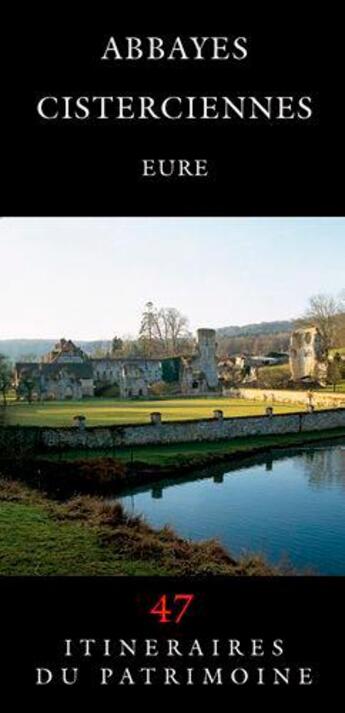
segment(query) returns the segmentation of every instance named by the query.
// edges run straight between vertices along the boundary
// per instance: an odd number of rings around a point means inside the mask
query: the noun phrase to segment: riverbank
[[[133,486],[172,479],[177,480],[188,477],[199,468],[214,464],[228,463],[230,468],[255,456],[311,445],[334,442],[345,437],[345,429],[334,429],[330,431],[236,439],[226,442],[198,443],[118,449],[114,452],[71,452],[41,455],[31,459],[19,457],[8,461],[0,461],[0,481],[0,575],[155,575],[219,575],[239,576],[297,574],[291,568],[270,566],[258,553],[235,559],[217,541],[193,542],[182,539],[168,527],[154,529],[139,517],[126,514],[118,502],[107,503],[98,496],[118,494]]]
[[[6,477],[22,481],[50,492],[63,493],[67,496],[76,492],[97,495],[118,494],[129,487],[158,481],[169,478],[180,479],[198,469],[213,465],[222,464],[234,465],[252,457],[315,443],[324,443],[345,438],[345,428],[287,434],[247,437],[215,442],[197,442],[165,445],[137,446],[130,448],[115,448],[111,450],[69,450],[56,453],[42,453],[35,456],[9,457],[0,459],[0,468]]]
[[[107,503],[98,497],[78,496],[61,502],[50,499],[44,494],[21,483],[0,479],[0,575],[58,575],[62,576],[141,575],[155,576],[172,575],[202,576],[213,575],[245,576],[278,575],[292,573],[270,565],[259,555],[249,555],[235,559],[215,540],[200,542],[191,542],[177,536],[171,528],[153,529],[141,517],[129,515],[118,502]]]
[[[106,457],[112,457],[117,459],[127,467],[133,470],[149,466],[154,470],[174,471],[178,469],[189,470],[213,463],[221,462],[263,453],[276,449],[291,447],[345,437],[345,428],[336,428],[320,431],[247,437],[215,442],[197,442],[166,445],[136,446],[129,448],[118,448],[111,450],[98,450],[90,451],[84,450],[68,451],[48,456],[49,460],[59,461],[64,460],[72,462],[81,459],[91,460]]]

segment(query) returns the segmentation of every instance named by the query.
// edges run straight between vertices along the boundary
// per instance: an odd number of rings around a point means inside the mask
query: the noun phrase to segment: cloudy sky
[[[319,292],[339,293],[345,286],[345,219],[238,218],[5,218],[0,221],[0,338],[46,338],[101,339],[137,333],[142,308],[149,299],[158,306],[175,307],[188,316],[193,331],[200,326],[214,327],[296,317],[303,311],[310,296]]]

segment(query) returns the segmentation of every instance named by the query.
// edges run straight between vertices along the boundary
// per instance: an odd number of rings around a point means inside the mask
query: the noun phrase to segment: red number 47
[[[158,616],[160,623],[169,623],[172,621],[178,624],[195,598],[195,594],[177,594],[172,597],[172,608],[168,609],[168,595],[164,594],[159,599],[150,611],[150,614]],[[181,607],[174,606],[179,602],[183,603]]]

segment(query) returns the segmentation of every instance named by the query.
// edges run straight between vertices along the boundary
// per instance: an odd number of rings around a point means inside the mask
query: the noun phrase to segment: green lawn
[[[129,423],[144,423],[149,422],[151,411],[161,411],[163,420],[195,419],[212,417],[213,410],[222,409],[225,417],[256,415],[264,415],[266,407],[272,404],[239,399],[230,399],[225,396],[215,398],[192,398],[149,401],[142,401],[107,399],[92,399],[80,401],[44,402],[29,404],[25,402],[11,402],[7,408],[8,422],[14,425],[25,425],[68,426],[73,425],[73,416],[81,414],[87,417],[87,425],[105,425]],[[274,408],[275,413],[295,412],[299,407],[295,405],[281,404],[273,404]]]
[[[81,576],[114,575],[150,575],[163,573],[157,562],[157,567],[151,562],[132,561],[118,556],[108,548],[102,546],[98,534],[94,529],[85,527],[79,522],[58,522],[40,500],[30,502],[30,497],[20,499],[1,502],[0,513],[0,575],[57,575],[66,576],[77,575]]]
[[[341,380],[336,384],[336,388],[335,392],[333,386],[329,385],[322,390],[328,392],[332,393],[345,393],[345,380]]]

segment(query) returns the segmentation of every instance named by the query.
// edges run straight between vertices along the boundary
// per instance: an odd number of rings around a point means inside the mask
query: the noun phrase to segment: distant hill
[[[0,339],[0,354],[3,354],[13,362],[26,360],[31,361],[38,359],[51,350],[54,345],[58,342],[58,339],[22,339]],[[216,331],[218,335],[224,337],[251,337],[263,335],[272,335],[291,332],[295,323],[291,320],[277,321],[256,323],[240,326],[233,325],[220,328]],[[111,340],[91,340],[89,341],[75,341],[76,345],[80,347],[88,354],[94,354],[97,349],[111,349]]]
[[[58,339],[47,340],[41,339],[0,339],[0,353],[6,356],[13,362],[27,360],[29,361],[38,359],[51,350],[54,345],[58,342]],[[75,341],[76,345],[80,347],[87,353],[93,354],[98,349],[111,348],[111,341],[93,340],[95,341]]]
[[[247,336],[254,336],[275,334],[293,331],[294,325],[294,320],[284,320],[282,321],[277,321],[256,323],[239,326],[235,326],[235,325],[219,328],[216,333],[220,336],[228,337]]]

